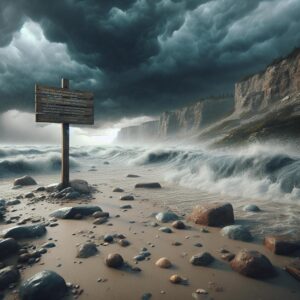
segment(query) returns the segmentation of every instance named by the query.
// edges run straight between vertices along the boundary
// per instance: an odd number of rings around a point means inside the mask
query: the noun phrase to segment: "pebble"
[[[165,233],[172,233],[173,232],[171,228],[167,227],[161,227],[160,226],[159,231],[161,231]]]
[[[172,264],[168,258],[164,257],[163,257],[159,259],[158,259],[155,264],[157,267],[164,268],[168,268],[172,267]]]
[[[109,254],[106,259],[106,261],[105,261],[107,266],[113,268],[121,268],[124,263],[123,257],[119,254],[115,253],[113,254]]]
[[[183,281],[182,277],[177,274],[173,274],[175,275],[171,275],[169,280],[174,284],[179,284]]]

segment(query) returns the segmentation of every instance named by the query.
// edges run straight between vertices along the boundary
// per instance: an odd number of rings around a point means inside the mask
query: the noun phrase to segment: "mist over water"
[[[213,150],[199,146],[171,146],[161,145],[154,148],[110,146],[100,147],[71,147],[70,162],[71,168],[81,169],[88,165],[96,166],[106,161],[118,166],[127,165],[134,167],[139,166],[158,168],[166,181],[172,182],[184,186],[209,192],[232,196],[258,199],[258,198],[282,201],[300,201],[300,155],[297,147],[290,145],[280,145],[272,143],[254,144],[247,147],[236,149],[223,149]],[[59,172],[60,168],[60,148],[53,146],[21,146],[17,147],[3,146],[0,149],[0,178],[10,177],[25,174],[31,174]]]

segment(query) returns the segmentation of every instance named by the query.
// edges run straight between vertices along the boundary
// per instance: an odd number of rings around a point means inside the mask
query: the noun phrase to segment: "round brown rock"
[[[109,254],[106,259],[106,265],[109,267],[114,268],[118,268],[122,267],[122,266],[124,262],[124,261],[121,255],[119,254]]]
[[[170,268],[172,265],[170,261],[165,257],[161,257],[163,258],[158,259],[155,264],[157,267],[164,268]]]
[[[250,251],[245,249],[241,249],[235,257],[230,264],[232,269],[237,272],[245,276],[260,279],[272,277],[275,275],[275,270],[273,266],[267,257],[257,251]]]
[[[176,229],[185,229],[186,227],[186,225],[184,224],[185,223],[179,220],[176,220],[178,221],[174,221],[172,224],[172,227]]]
[[[170,281],[174,284],[179,284],[183,281],[182,277],[176,274],[175,274],[170,277]]]

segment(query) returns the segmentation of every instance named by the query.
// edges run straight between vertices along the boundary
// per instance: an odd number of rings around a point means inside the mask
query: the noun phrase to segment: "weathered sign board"
[[[36,84],[35,87],[35,100],[36,122],[62,123],[62,187],[69,187],[69,124],[83,124],[90,125],[94,124],[94,111],[93,94],[89,92],[77,91],[69,90],[69,79],[62,79],[61,84],[61,88],[43,86]]]
[[[93,94],[89,92],[76,91],[72,91],[65,88],[58,88],[35,85],[36,122],[63,123],[80,124],[86,124],[90,125],[94,124]]]

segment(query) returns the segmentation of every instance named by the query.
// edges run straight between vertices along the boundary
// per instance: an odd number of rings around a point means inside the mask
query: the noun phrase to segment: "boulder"
[[[82,216],[86,216],[93,215],[95,212],[100,211],[101,213],[102,209],[100,207],[96,206],[76,206],[74,207],[67,207],[61,208],[51,213],[50,216],[55,218],[62,219],[76,219],[76,216],[80,215]]]
[[[86,242],[88,243],[81,244],[78,249],[77,257],[80,258],[87,258],[96,255],[98,252],[97,245],[91,242]]]
[[[87,181],[79,179],[74,179],[76,180],[71,180],[69,184],[73,189],[79,193],[84,194],[88,194],[92,191],[91,190],[90,186],[89,186]]]
[[[207,266],[211,264],[214,260],[214,258],[210,253],[206,252],[201,252],[203,253],[200,253],[191,257],[190,262],[192,265],[199,266]]]
[[[24,239],[29,238],[34,238],[43,236],[46,232],[46,228],[44,224],[34,224],[36,225],[18,226],[14,227],[4,230],[3,234],[4,238]]]
[[[179,219],[178,215],[177,215],[174,213],[170,211],[165,211],[167,212],[161,212],[159,213],[155,216],[158,221],[161,222],[165,223],[178,220]]]
[[[130,195],[123,195],[125,196],[121,196],[120,199],[120,200],[125,201],[133,201],[134,200],[134,196]]]
[[[124,261],[121,255],[119,254],[109,254],[106,259],[106,264],[108,267],[115,268],[119,268],[123,266],[124,262]]]
[[[290,236],[284,235],[282,236],[266,236],[264,239],[264,244],[266,248],[275,254],[280,255],[289,255],[294,253],[295,251],[300,250],[300,241],[296,241],[292,238]]]
[[[233,208],[230,203],[214,203],[212,204],[203,205],[199,206],[196,206],[189,217],[190,220],[197,224],[206,225],[204,226],[221,227],[233,224],[234,222],[234,217]]]
[[[27,176],[24,176],[20,178],[15,179],[14,182],[14,186],[24,186],[37,185],[37,183],[31,176],[25,175]]]
[[[249,230],[245,227],[241,225],[231,225],[224,227],[221,231],[221,235],[224,236],[229,237],[227,238],[235,240],[246,241],[247,242],[252,240],[253,238]]]
[[[149,189],[161,188],[161,187],[160,183],[156,182],[152,182],[148,183],[139,183],[135,185],[135,188],[151,188]]]
[[[300,281],[300,258],[298,258],[294,260],[285,267],[285,270],[296,279],[299,281]]]
[[[22,283],[19,289],[19,295],[21,300],[58,300],[63,298],[67,292],[67,286],[64,279],[56,273],[52,271],[45,270],[36,274]]]
[[[257,251],[251,251],[243,249],[237,253],[235,257],[230,263],[232,269],[237,272],[245,276],[254,278],[261,279],[272,277],[275,275],[275,270],[273,266],[267,257]]]
[[[259,212],[261,211],[259,207],[253,204],[247,204],[249,205],[245,205],[243,208],[243,211],[250,212]]]
[[[15,267],[13,266],[10,266],[0,269],[0,290],[2,290],[8,288],[10,284],[17,282],[19,280],[20,276],[19,270]]]
[[[0,240],[0,260],[1,260],[9,256],[14,254],[18,251],[20,247],[16,240],[15,240],[12,238],[8,238]]]

